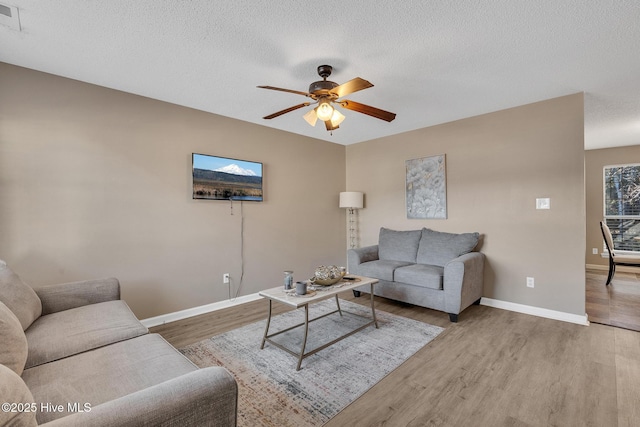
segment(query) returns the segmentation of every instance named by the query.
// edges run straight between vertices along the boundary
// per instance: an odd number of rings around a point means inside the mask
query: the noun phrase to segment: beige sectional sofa
[[[222,367],[198,368],[157,334],[150,334],[121,299],[119,283],[116,279],[93,280],[31,289],[0,260],[0,405],[0,426],[125,426],[188,425],[236,426],[237,384],[229,372]]]

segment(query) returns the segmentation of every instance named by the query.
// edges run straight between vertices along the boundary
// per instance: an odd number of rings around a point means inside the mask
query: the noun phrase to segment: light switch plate
[[[536,201],[536,209],[550,209],[550,198],[537,198]]]

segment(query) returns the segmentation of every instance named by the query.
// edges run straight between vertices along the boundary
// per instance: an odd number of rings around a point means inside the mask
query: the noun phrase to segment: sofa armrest
[[[467,307],[482,297],[483,289],[483,281],[485,254],[478,252],[472,252],[463,255],[450,261],[444,266],[443,289],[445,293],[445,312],[452,314],[458,314]]]
[[[236,426],[237,414],[237,398],[238,394],[237,383],[229,372],[221,367],[209,367],[192,372],[120,398],[92,407],[89,412],[76,413],[41,425],[48,427],[84,427],[88,426],[101,427],[125,426],[130,427],[155,426],[185,426],[189,425],[218,426]]]
[[[360,248],[350,249],[347,252],[348,271],[352,274],[358,274],[358,267],[361,263],[377,260],[379,259],[378,252],[378,245],[373,245]]]
[[[54,285],[46,286],[34,289],[41,301],[42,305],[42,315],[49,314],[91,304],[120,299],[120,288],[119,281],[115,278],[107,278],[105,279],[100,279],[80,281]]]

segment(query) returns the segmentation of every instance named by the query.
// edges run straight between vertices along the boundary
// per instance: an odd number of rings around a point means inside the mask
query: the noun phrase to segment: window
[[[640,164],[632,164],[628,165],[604,166],[604,219],[611,231],[613,237],[615,250],[640,252]]]

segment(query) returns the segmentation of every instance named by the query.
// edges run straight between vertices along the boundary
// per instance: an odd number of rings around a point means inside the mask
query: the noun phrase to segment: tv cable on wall
[[[241,214],[240,223],[240,244],[241,266],[241,271],[239,284],[235,294],[232,299],[231,292],[231,279],[229,282],[228,294],[229,300],[234,300],[238,297],[243,283],[244,273],[244,219],[243,202],[244,201],[240,200],[240,216]],[[233,198],[229,198],[230,204],[230,215],[233,216],[234,215],[233,204]]]

